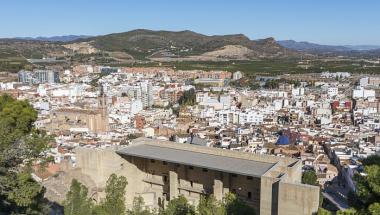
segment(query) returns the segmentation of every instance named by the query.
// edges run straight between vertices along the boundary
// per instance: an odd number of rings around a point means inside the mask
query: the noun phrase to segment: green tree
[[[380,156],[376,155],[378,156],[375,155],[374,156],[370,156],[363,160],[362,159],[362,164],[365,166],[376,165],[380,165]]]
[[[161,213],[164,215],[194,215],[196,214],[195,209],[192,205],[190,205],[185,197],[181,195],[181,196],[170,201],[169,202],[166,209]]]
[[[148,210],[144,208],[144,201],[142,197],[140,195],[139,197],[135,197],[133,201],[133,205],[131,209],[127,211],[127,214],[130,215],[149,215],[153,214]]]
[[[122,215],[126,214],[125,199],[126,187],[128,183],[127,184],[127,179],[123,176],[118,176],[115,174],[111,174],[108,180],[107,181],[105,192],[106,192],[106,196],[104,200],[99,205],[95,207],[94,213],[100,215]]]
[[[49,139],[44,132],[40,132],[34,128],[33,124],[37,118],[37,113],[27,101],[18,101],[8,95],[2,95],[0,98],[0,211],[11,214],[41,214],[48,213],[49,208],[47,200],[43,198],[44,191],[43,187],[33,180],[30,174],[30,165],[34,161],[43,159],[41,152],[47,149]]]
[[[319,208],[318,211],[317,215],[331,215],[333,214],[329,211],[323,208]]]
[[[337,211],[337,213],[335,214],[340,215],[354,215],[358,214],[356,210],[354,209],[349,208],[351,209],[341,210]]]
[[[260,84],[256,82],[250,82],[249,85],[250,90],[256,90],[260,88]]]
[[[376,202],[378,203],[374,203],[370,205],[368,209],[369,211],[372,215],[379,214],[380,214],[380,203]]]
[[[92,213],[93,205],[92,201],[88,196],[88,191],[87,187],[83,185],[75,179],[73,179],[71,185],[70,189],[66,196],[66,198],[63,204],[64,206],[64,214],[67,215],[87,215]]]
[[[186,105],[193,106],[195,104],[196,100],[196,94],[194,89],[189,89],[191,90],[184,91],[183,95],[180,98],[178,102],[181,105]]]
[[[282,80],[289,84],[293,84],[295,86],[293,87],[297,87],[296,88],[301,86],[301,83],[299,81],[295,80]]]
[[[202,196],[199,202],[198,207],[198,214],[203,215],[226,215],[226,210],[223,204],[217,200],[214,196],[210,195],[212,196]]]
[[[314,185],[318,185],[317,179],[317,175],[316,175],[315,171],[311,170],[306,170],[308,171],[303,172],[302,177],[302,183],[305,184]]]
[[[10,189],[6,191],[7,195],[7,199],[3,199],[8,203],[11,203],[7,207],[1,206],[0,211],[4,212],[8,212],[14,214],[47,214],[50,208],[49,209],[48,201],[43,197],[44,193],[44,188],[34,181],[29,173],[25,172],[19,172],[21,173],[10,175],[7,177],[2,177],[0,183],[3,189]],[[2,180],[4,179],[8,180],[5,182]]]
[[[239,199],[238,199],[236,195],[232,193],[228,193],[224,198],[224,203],[227,214],[232,215],[253,215],[255,214],[255,210],[249,206],[243,201]]]
[[[303,184],[307,184],[311,185],[318,186],[317,176],[314,170],[308,170],[302,173],[302,178],[301,180]],[[320,191],[319,202],[319,206],[321,207],[323,203],[323,197],[324,199],[321,189]]]
[[[264,87],[270,89],[275,89],[279,88],[279,80],[273,79],[266,81]]]
[[[363,160],[362,162],[364,166],[364,170],[365,174],[358,174],[354,175],[354,179],[356,183],[356,192],[351,192],[348,198],[349,204],[360,213],[365,214],[369,214],[373,215],[375,214],[379,214],[380,210],[380,156],[376,155],[375,156],[371,156]]]

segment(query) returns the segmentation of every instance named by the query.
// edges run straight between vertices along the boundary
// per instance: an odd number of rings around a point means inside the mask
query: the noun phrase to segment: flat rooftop
[[[117,151],[117,153],[121,155],[130,156],[163,161],[202,168],[241,175],[256,177],[259,177],[263,175],[277,163],[264,162],[251,159],[247,159],[230,156],[219,155],[215,153],[210,153],[210,148],[206,147],[194,147],[189,144],[173,143],[161,143],[167,141],[154,141],[154,144],[152,140],[142,141],[139,137],[138,143],[129,146]],[[211,151],[219,152],[228,150],[216,149],[211,149]]]

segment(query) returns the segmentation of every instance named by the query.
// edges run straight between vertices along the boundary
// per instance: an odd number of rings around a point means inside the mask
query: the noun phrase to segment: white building
[[[141,100],[139,99],[135,100],[134,100],[130,102],[130,112],[132,116],[133,116],[143,110],[143,104]]]
[[[141,82],[137,85],[133,86],[124,86],[122,87],[122,91],[127,94],[129,98],[132,98],[138,100],[140,99],[142,101],[143,107],[151,107],[154,103],[154,95],[152,83],[146,80]]]
[[[296,97],[299,96],[303,96],[304,94],[304,88],[301,87],[299,88],[292,89],[292,96]]]
[[[359,82],[360,86],[364,87],[368,86],[369,82],[369,78],[368,77],[364,77],[360,79]]]
[[[321,77],[326,78],[347,78],[351,76],[351,74],[347,72],[337,72],[333,73],[327,72],[323,72],[322,74],[321,72]]]
[[[368,90],[362,87],[358,87],[354,89],[353,88],[352,97],[355,98],[361,98],[365,99],[369,98],[373,97],[371,98],[375,97],[375,91],[373,90]]]
[[[238,71],[234,73],[233,74],[233,80],[238,80],[242,78],[243,76],[242,72]]]
[[[239,124],[243,124],[250,123],[257,125],[261,124],[263,122],[264,116],[260,113],[256,111],[246,111],[248,112],[243,112],[239,113]]]
[[[337,95],[338,95],[338,88],[336,87],[330,87],[327,89],[327,93],[329,97],[333,97]]]
[[[144,107],[151,107],[153,104],[153,89],[152,85],[149,81],[145,81],[140,83],[141,92],[142,102]]]

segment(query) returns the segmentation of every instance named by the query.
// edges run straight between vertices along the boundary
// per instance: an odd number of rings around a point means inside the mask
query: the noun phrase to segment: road
[[[322,192],[323,196],[333,203],[339,210],[344,210],[348,208],[350,208],[349,207],[345,199],[338,194],[337,193],[329,192]]]

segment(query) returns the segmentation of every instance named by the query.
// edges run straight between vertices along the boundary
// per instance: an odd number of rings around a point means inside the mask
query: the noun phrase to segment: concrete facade
[[[151,208],[155,208],[165,205],[168,201],[181,195],[187,198],[190,203],[196,205],[202,195],[214,195],[218,200],[222,200],[225,194],[232,192],[256,210],[258,214],[272,215],[277,214],[302,214],[309,215],[318,211],[319,195],[319,187],[300,184],[301,176],[301,161],[294,159],[260,155],[203,147],[198,147],[186,144],[181,144],[162,141],[155,141],[143,138],[139,138],[130,146],[121,149],[98,149],[78,148],[77,153],[77,164],[83,174],[90,176],[99,189],[104,188],[108,176],[113,173],[127,177],[128,183],[126,190],[126,207],[132,206],[133,198],[137,196],[143,197],[145,204]],[[270,167],[261,173],[261,168],[250,173],[237,174],[240,170],[225,172],[220,169],[216,170],[212,162],[199,166],[195,160],[194,163],[170,162],[164,156],[162,160],[145,157],[128,155],[132,148],[141,145],[151,146],[174,150],[178,150],[178,155],[183,151],[194,153],[201,153],[210,157],[230,159],[240,159],[242,163],[247,162],[262,162],[264,168]],[[141,156],[149,156],[147,152]]]

